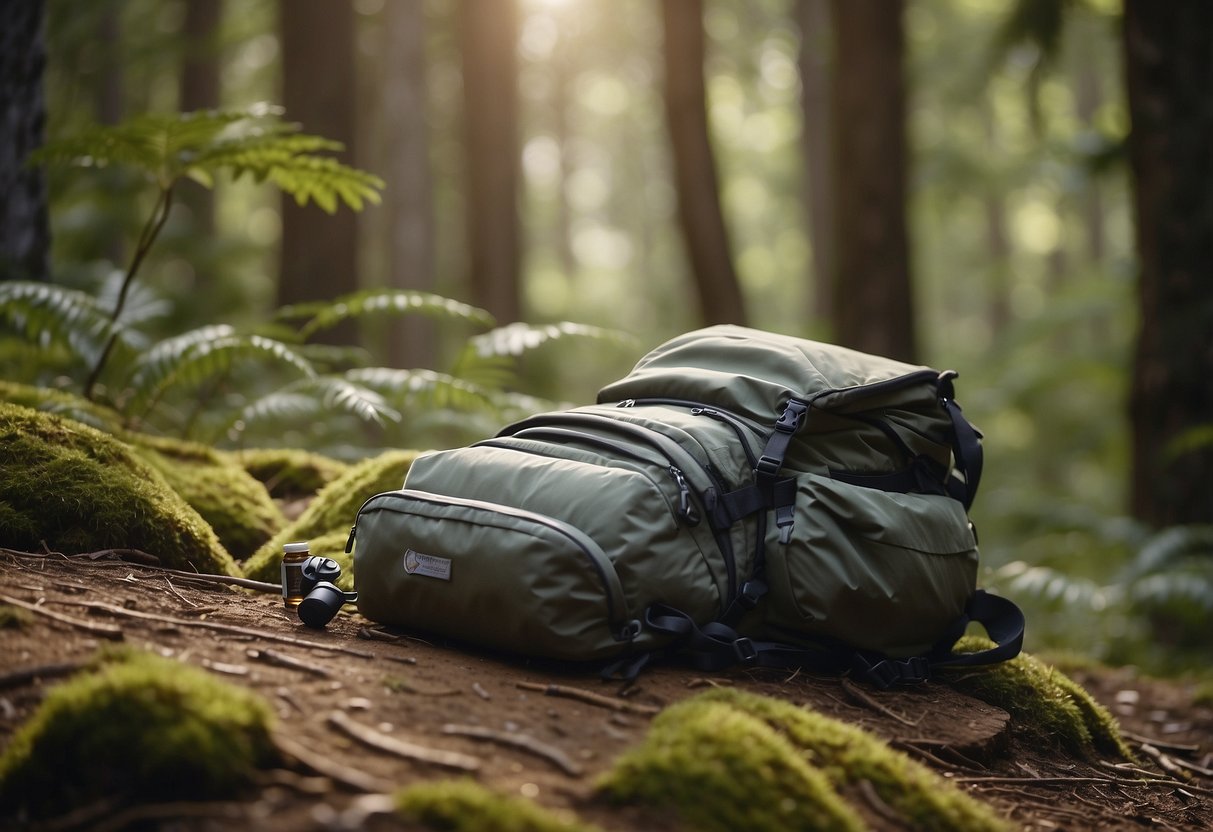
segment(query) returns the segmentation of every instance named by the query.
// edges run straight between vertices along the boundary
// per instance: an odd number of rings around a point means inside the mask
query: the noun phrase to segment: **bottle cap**
[[[308,540],[303,542],[287,543],[283,546],[285,554],[294,554],[309,553],[309,544]]]

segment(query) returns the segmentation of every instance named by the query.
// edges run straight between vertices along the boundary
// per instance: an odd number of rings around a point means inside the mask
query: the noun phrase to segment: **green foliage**
[[[444,830],[448,832],[593,832],[595,828],[552,810],[545,809],[523,798],[500,795],[472,781],[423,782],[400,791],[394,797],[398,814],[405,819],[429,829]]]
[[[0,444],[6,451],[0,459],[0,538],[9,546],[40,551],[44,545],[69,554],[113,548],[135,548],[157,555],[165,566],[238,576],[240,570],[216,537],[214,530],[170,487],[161,474],[141,460],[131,448],[114,437],[83,424],[16,405],[0,404]]]
[[[344,552],[346,540],[359,508],[365,500],[378,493],[402,487],[407,471],[418,454],[414,451],[389,451],[353,466],[322,489],[301,516],[263,545],[244,565],[246,574],[252,578],[269,581],[277,580],[283,544],[287,542],[309,540],[313,542],[312,554],[333,557],[343,565],[343,578],[352,578],[351,562]],[[317,539],[327,535],[323,543]]]
[[[717,689],[666,709],[655,720],[642,746],[622,756],[598,785],[612,798],[673,807],[694,828],[708,830],[865,829],[863,818],[848,802],[865,782],[908,828],[942,830],[999,830],[1007,828],[990,809],[972,799],[918,763],[863,730],[782,701],[730,689]]]
[[[378,203],[383,183],[378,177],[346,166],[322,152],[342,150],[340,142],[298,133],[301,126],[281,121],[282,108],[262,103],[241,111],[201,111],[177,114],[141,114],[116,125],[91,125],[73,136],[51,142],[30,156],[33,164],[71,164],[84,167],[124,166],[142,172],[161,192],[168,192],[183,178],[191,178],[210,189],[221,172],[237,178],[247,175],[259,182],[268,180],[303,204],[313,201],[329,213],[335,213],[339,200],[354,210],[361,210],[367,202]]]
[[[317,454],[297,449],[274,449],[266,448],[227,452],[227,456],[263,484],[271,496],[285,499],[298,498],[314,494],[347,471],[349,467],[346,463]]]
[[[37,818],[63,813],[101,799],[112,799],[122,803],[230,798],[250,786],[256,769],[269,767],[278,757],[271,738],[273,711],[256,693],[222,682],[199,669],[146,654],[129,651],[106,659],[97,670],[87,671],[52,689],[32,718],[16,732],[0,760],[0,812],[13,818],[24,811]]]

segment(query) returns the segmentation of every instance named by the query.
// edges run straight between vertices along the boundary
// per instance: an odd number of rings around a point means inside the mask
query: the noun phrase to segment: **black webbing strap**
[[[755,470],[757,480],[760,486],[774,481],[782,467],[784,459],[793,437],[803,424],[808,411],[808,403],[792,398],[787,404],[775,424],[768,438]]]
[[[964,667],[997,663],[1014,658],[1021,652],[1026,623],[1022,611],[1012,601],[982,590],[977,590],[968,603],[965,613],[957,623],[954,631],[947,634],[951,641],[941,640],[933,651],[930,660],[932,667]],[[952,653],[952,646],[970,622],[980,624],[986,631],[995,646],[986,650],[969,653]]]
[[[968,509],[972,506],[981,479],[983,464],[983,453],[980,441],[980,434],[964,416],[960,406],[955,401],[952,381],[956,376],[955,371],[944,371],[938,378],[937,389],[941,404],[951,420],[954,435],[953,448],[957,468],[964,476],[963,483],[954,480],[949,483],[949,492]]]

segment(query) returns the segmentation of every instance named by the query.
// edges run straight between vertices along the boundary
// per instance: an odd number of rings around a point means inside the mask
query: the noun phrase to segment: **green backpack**
[[[953,374],[888,360],[825,344],[733,326],[716,326],[677,337],[644,356],[628,376],[602,389],[595,405],[532,416],[468,447],[425,454],[414,461],[402,490],[378,494],[361,506],[351,538],[359,611],[372,620],[531,656],[568,660],[611,660],[606,674],[632,678],[653,655],[678,652],[708,671],[736,664],[852,670],[880,686],[924,680],[936,666],[998,662],[1019,654],[1025,622],[1013,603],[976,589],[977,535],[967,517],[981,474],[981,438],[953,400]],[[955,654],[950,650],[970,621],[981,622],[997,646],[981,653]]]

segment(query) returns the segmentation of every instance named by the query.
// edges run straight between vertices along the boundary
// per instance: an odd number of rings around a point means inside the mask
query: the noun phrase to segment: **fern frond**
[[[1103,586],[1091,580],[1067,574],[1051,568],[1042,566],[1033,566],[1017,560],[997,570],[996,577],[1001,580],[1007,580],[1009,591],[1027,596],[1033,596],[1045,601],[1070,605],[1083,605],[1094,610],[1102,610],[1123,600],[1123,589],[1118,586]]]
[[[1128,581],[1133,581],[1140,577],[1167,568],[1180,561],[1195,556],[1203,556],[1213,561],[1213,526],[1191,525],[1170,527],[1162,530],[1150,537],[1138,552],[1126,572]]]
[[[108,313],[93,296],[81,291],[47,283],[19,281],[0,281],[0,315],[11,327],[32,340],[43,342],[48,338],[65,341],[71,332],[85,332],[98,339],[108,336],[113,327]]]
[[[566,321],[547,325],[535,325],[519,322],[509,324],[472,338],[471,344],[480,356],[519,356],[554,340],[573,337],[624,344],[630,344],[633,338],[624,332],[578,323]]]
[[[1150,575],[1134,584],[1131,589],[1131,598],[1137,604],[1150,606],[1169,607],[1178,602],[1186,603],[1213,613],[1213,569],[1205,568],[1204,570],[1190,569]]]
[[[393,401],[404,403],[413,403],[436,407],[452,407],[462,410],[481,410],[494,408],[493,391],[454,376],[425,369],[404,370],[388,368],[363,368],[349,371],[344,375],[347,379],[379,391]]]
[[[306,339],[316,332],[336,325],[348,319],[381,314],[421,314],[430,317],[465,321],[480,326],[491,326],[494,318],[485,310],[431,293],[390,289],[372,289],[348,294],[329,301],[314,302],[289,306],[279,310],[277,317],[283,319],[311,318],[300,330],[300,336]]]
[[[135,401],[148,410],[170,387],[186,387],[226,374],[236,363],[254,359],[261,361],[268,360],[291,368],[308,378],[316,376],[313,366],[289,345],[260,335],[241,335],[226,325],[215,325],[193,330],[160,343],[139,360],[130,378],[130,384],[135,392]]]
[[[189,177],[210,188],[217,173],[226,171],[236,179],[248,174],[258,181],[272,181],[302,204],[313,201],[332,214],[342,202],[357,212],[368,202],[378,203],[385,183],[379,177],[320,154],[343,149],[341,142],[299,133],[299,125],[280,121],[281,109],[260,105],[245,110],[231,111],[212,110],[170,115],[144,114],[114,125],[88,127],[71,137],[50,143],[30,157],[35,164],[66,163],[89,167],[124,165],[147,173],[162,190],[169,190],[178,179]]]
[[[283,420],[305,416],[329,414],[334,410],[355,415],[364,421],[382,424],[386,421],[394,422],[400,420],[400,414],[389,406],[380,394],[352,380],[337,376],[315,376],[295,381],[245,406],[233,422],[232,429],[237,433],[244,431],[251,425],[271,420]]]

